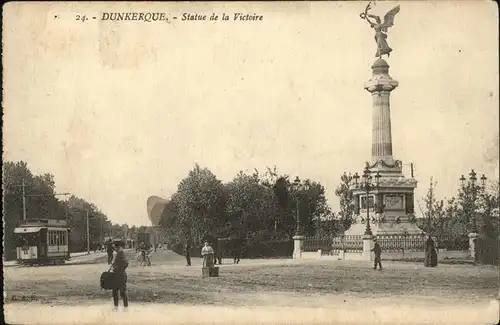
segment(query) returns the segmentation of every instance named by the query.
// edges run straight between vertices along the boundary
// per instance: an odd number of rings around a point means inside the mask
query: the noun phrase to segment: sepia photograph
[[[166,2],[8,2],[2,8],[2,82],[3,315],[5,324],[437,324],[492,325],[500,323],[499,36],[498,5],[493,1],[370,1]]]

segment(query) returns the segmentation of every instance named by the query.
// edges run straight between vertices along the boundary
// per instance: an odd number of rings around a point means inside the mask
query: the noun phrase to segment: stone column
[[[302,242],[304,238],[303,236],[297,235],[293,237],[294,243],[293,259],[301,259],[302,255]]]
[[[363,250],[362,254],[363,260],[370,261],[372,261],[372,257],[371,250],[373,247],[373,235],[365,235],[367,234],[363,235]]]
[[[390,92],[398,86],[398,82],[390,77],[389,72],[389,66],[385,60],[378,58],[372,66],[372,76],[369,81],[365,84],[365,89],[372,94],[373,105],[372,126],[372,161],[375,162],[379,160],[383,160],[389,164],[393,164],[392,149],[391,120],[390,115]]]

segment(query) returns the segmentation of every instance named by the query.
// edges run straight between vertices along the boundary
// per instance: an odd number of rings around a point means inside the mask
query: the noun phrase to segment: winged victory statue
[[[384,21],[382,22],[379,16],[368,13],[371,8],[371,2],[369,2],[364,12],[360,14],[360,17],[368,22],[375,31],[375,40],[377,44],[377,51],[375,57],[381,58],[384,55],[390,56],[390,54],[392,51],[387,42],[387,34],[388,28],[394,26],[394,18],[396,14],[401,10],[399,5],[387,12],[384,17]]]

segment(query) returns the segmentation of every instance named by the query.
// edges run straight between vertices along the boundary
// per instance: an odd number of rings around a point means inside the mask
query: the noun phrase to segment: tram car
[[[69,247],[69,234],[70,230],[65,220],[28,220],[14,230],[17,244],[16,246],[18,263],[25,265],[61,264],[70,258]]]

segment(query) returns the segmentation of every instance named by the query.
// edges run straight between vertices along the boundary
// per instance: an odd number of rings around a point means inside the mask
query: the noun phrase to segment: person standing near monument
[[[186,266],[191,266],[191,262],[190,253],[191,246],[189,242],[189,240],[187,240],[185,246],[185,250],[186,264],[187,262]]]
[[[381,248],[376,238],[373,239],[374,243],[374,247],[370,250],[373,251],[375,256],[374,263],[374,268],[376,271],[378,265],[380,270],[382,270],[381,257]]]
[[[203,248],[202,249],[201,254],[203,258],[203,267],[213,267],[214,265],[214,251],[212,247],[210,246],[208,241],[206,241]]]
[[[425,267],[433,267],[437,266],[437,255],[434,242],[430,235],[428,235],[428,238],[426,242],[426,247],[425,252],[426,252],[425,256],[425,260],[424,263]]]
[[[115,282],[112,291],[113,300],[114,304],[114,309],[117,310],[119,303],[119,296],[121,297],[125,308],[129,307],[128,306],[128,299],[126,289],[127,275],[125,271],[129,264],[123,249],[125,245],[122,240],[115,242],[115,246],[117,253],[114,261],[112,266],[113,272],[115,275]]]

